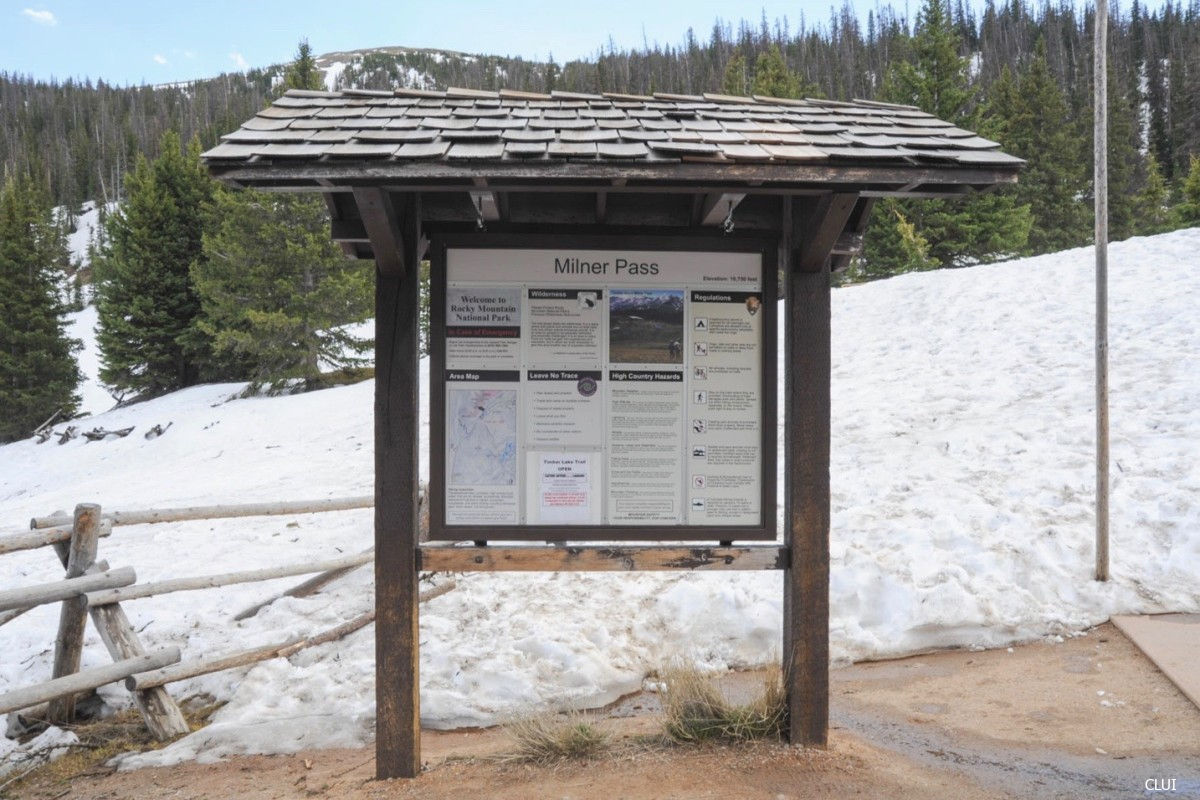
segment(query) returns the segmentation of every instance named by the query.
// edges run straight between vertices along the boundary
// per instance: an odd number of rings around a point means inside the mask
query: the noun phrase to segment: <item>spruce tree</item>
[[[799,98],[801,94],[801,82],[798,76],[788,69],[779,46],[775,45],[759,53],[755,63],[751,94],[764,96],[784,98]]]
[[[925,0],[917,19],[916,32],[912,44],[912,61],[898,61],[885,80],[884,95],[893,102],[914,105],[938,118],[958,124],[970,125],[969,105],[972,98],[968,83],[968,61],[959,54],[960,40],[951,23],[944,0]]]
[[[1177,208],[1177,213],[1181,226],[1200,226],[1200,156],[1193,155],[1190,160],[1188,173],[1182,188],[1183,201]]]
[[[313,198],[299,195],[219,190],[213,208],[213,228],[204,237],[202,258],[193,266],[193,275],[202,299],[201,329],[212,338],[216,356],[243,370],[254,388],[269,386],[273,391],[300,379],[312,387],[319,378],[322,366],[347,367],[363,364],[361,355],[371,343],[347,332],[343,327],[369,318],[372,309],[373,275],[361,262],[347,258],[329,238],[324,206]]]
[[[45,191],[27,177],[8,178],[0,189],[0,409],[0,442],[8,442],[31,434],[34,428],[58,410],[68,419],[74,414],[80,400],[76,390],[81,377],[72,353],[80,344],[65,335],[65,308],[56,285],[57,270],[68,256],[62,228],[54,220]]]
[[[1017,185],[1000,191],[1015,198],[1016,203],[1030,206],[1032,221],[1027,248],[1030,253],[1046,253],[1081,245],[1089,240],[1090,222],[1087,205],[1080,199],[1087,191],[1082,143],[1076,135],[1065,96],[1048,69],[1044,40],[1039,39],[1033,60],[1018,82],[1006,67],[990,88],[983,132],[999,141],[1006,152],[1027,160]]]
[[[906,256],[895,249],[907,240],[904,233],[897,228],[902,221],[915,227],[908,238],[917,237],[928,244],[928,256],[942,267],[964,266],[1017,255],[1025,251],[1032,222],[1029,206],[1008,195],[993,193],[957,200],[898,201],[893,208],[897,213],[877,215],[867,233],[864,258],[877,264],[870,270],[875,273],[884,265],[905,260]],[[966,60],[959,55],[959,41],[942,0],[925,0],[912,44],[913,59],[896,65],[884,83],[887,101],[915,105],[941,119],[973,128],[976,124]]]
[[[818,88],[807,82],[798,74],[788,68],[780,47],[777,44],[759,53],[755,63],[751,92],[754,95],[795,99],[806,97],[821,97]]]
[[[875,209],[872,227],[873,236],[868,239],[868,246],[863,258],[858,260],[852,269],[851,280],[865,280],[888,277],[906,273],[935,269],[941,265],[930,256],[929,243],[910,220],[905,217],[905,205],[899,201],[890,198],[879,201]]]
[[[326,88],[322,74],[317,66],[307,39],[301,39],[298,45],[296,56],[294,60],[287,70],[280,90],[284,91],[291,89],[322,90]]]
[[[743,55],[739,51],[727,62],[722,81],[722,92],[727,95],[736,96],[745,96],[749,94],[749,85],[746,61]]]
[[[1137,92],[1129,83],[1119,80],[1110,64],[1108,80],[1108,189],[1109,237],[1111,241],[1121,241],[1137,233],[1138,197],[1139,188],[1138,174],[1143,162],[1140,150],[1140,133],[1136,116]]]
[[[1140,235],[1151,235],[1168,231],[1172,228],[1168,189],[1157,160],[1152,150],[1146,156],[1146,178],[1142,188],[1135,198],[1135,234]]]
[[[211,199],[214,185],[199,161],[200,145],[194,139],[185,152],[177,134],[169,132],[163,136],[159,158],[151,162],[140,156],[133,172],[126,179],[127,199],[108,221],[106,246],[96,265],[102,382],[121,392],[150,397],[191,385],[203,379],[209,359],[209,344],[194,324],[201,306],[190,276],[190,265],[200,253],[204,208]]]
[[[320,197],[222,189],[217,191],[209,216],[201,253],[191,270],[203,306],[198,328],[213,342],[214,358],[229,372],[251,380],[251,390],[266,386],[275,391],[300,381],[311,388],[317,385],[323,364],[343,368],[363,364],[362,354],[372,343],[346,331],[344,326],[364,321],[372,313],[373,273],[361,262],[347,258],[328,236],[329,215]],[[306,41],[301,41],[295,61],[288,72],[282,89],[321,87],[321,82]]]

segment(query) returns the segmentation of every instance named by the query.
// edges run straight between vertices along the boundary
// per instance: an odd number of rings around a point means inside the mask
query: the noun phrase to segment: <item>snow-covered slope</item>
[[[832,655],[839,662],[952,646],[991,646],[1077,631],[1119,612],[1200,611],[1200,273],[1200,228],[1113,244],[1110,257],[1113,466],[1112,582],[1091,581],[1093,524],[1092,255],[1087,249],[989,266],[914,275],[834,292]],[[485,724],[530,705],[587,705],[605,702],[638,686],[647,671],[680,654],[715,668],[760,664],[779,653],[780,575],[728,575],[472,575],[422,609],[422,712],[426,726]],[[92,500],[113,508],[361,495],[372,487],[371,382],[294,397],[226,401],[237,385],[199,387],[97,417],[94,424],[138,427],[127,439],[93,444],[16,443],[0,449],[0,526],[17,528],[28,517]],[[202,693],[227,703],[209,727],[161,751],[128,760],[130,766],[243,751],[271,752],[366,741],[373,721],[373,635],[370,627],[337,644],[174,686],[176,697]],[[101,543],[101,556],[116,566],[134,565],[142,581],[323,558],[364,548],[372,541],[370,511],[125,527]],[[360,570],[314,598],[282,600],[244,623],[230,623],[231,616],[296,579],[157,597],[126,604],[147,645],[179,644],[188,656],[206,655],[324,629],[371,606],[371,570]],[[0,691],[48,675],[57,609],[43,606],[0,629]],[[62,573],[46,551],[0,557],[4,586],[51,580]],[[89,628],[84,666],[109,660]],[[147,442],[140,432],[173,421],[166,436]],[[103,691],[115,704],[128,702],[123,688]]]
[[[88,255],[88,247],[95,239],[99,232],[100,218],[100,209],[97,203],[93,201],[86,201],[81,208],[81,212],[76,218],[75,230],[68,235],[68,247],[72,256],[73,261],[87,267],[89,262]],[[108,212],[112,213],[117,207],[117,203],[108,203]],[[55,212],[62,213],[65,209],[58,207]]]

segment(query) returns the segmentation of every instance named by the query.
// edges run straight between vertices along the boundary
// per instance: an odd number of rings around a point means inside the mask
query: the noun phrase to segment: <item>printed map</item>
[[[453,485],[514,485],[516,481],[517,437],[516,390],[450,390],[448,406],[448,449],[449,483]]]

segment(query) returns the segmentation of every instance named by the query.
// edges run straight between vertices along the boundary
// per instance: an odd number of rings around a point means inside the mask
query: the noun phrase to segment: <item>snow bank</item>
[[[19,744],[15,741],[0,737],[0,778],[15,773],[20,774],[41,763],[54,760],[68,753],[71,746],[79,743],[78,737],[75,733],[51,726],[34,738],[23,744]]]
[[[1200,569],[1200,289],[1200,228],[1114,244],[1110,251],[1113,489],[1112,582],[1091,582],[1093,522],[1092,254],[1086,249],[989,266],[908,276],[834,292],[832,656],[838,663],[951,646],[994,646],[1087,628],[1116,613],[1200,610],[1194,577]],[[595,706],[636,688],[647,671],[681,654],[714,669],[760,664],[779,653],[780,575],[643,575],[475,574],[421,609],[422,716],[427,727],[489,724],[530,706]],[[241,385],[198,387],[99,417],[95,424],[139,427],[131,437],[110,442],[34,445],[30,440],[0,448],[0,519],[6,526],[89,499],[117,508],[344,496],[369,492],[372,485],[371,382],[293,397],[227,400]],[[125,759],[127,768],[243,752],[279,752],[368,741],[374,724],[373,628],[342,641],[251,668],[198,678],[172,687],[179,698],[199,693],[226,702],[210,726],[161,751]],[[330,514],[122,527],[100,546],[113,566],[135,566],[142,581],[325,558],[367,547],[372,538],[370,510]],[[330,627],[370,607],[374,581],[362,569],[315,597],[277,602],[250,620],[230,624],[231,615],[293,583],[295,578],[128,602],[127,610],[148,646],[179,645],[189,656],[257,645]],[[0,691],[48,675],[56,609],[43,606],[0,629]],[[0,559],[4,584],[35,583],[61,574],[46,551]],[[109,660],[89,628],[84,666]],[[140,431],[173,420],[167,435],[147,443]],[[110,687],[102,693],[114,703],[128,703],[124,689]]]

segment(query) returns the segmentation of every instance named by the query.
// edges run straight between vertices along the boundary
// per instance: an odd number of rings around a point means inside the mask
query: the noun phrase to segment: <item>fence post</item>
[[[78,596],[62,601],[58,632],[56,638],[52,678],[56,679],[79,672],[88,607],[85,596]],[[81,504],[76,506],[72,533],[69,545],[58,550],[61,559],[65,554],[66,579],[81,577],[96,559],[101,506],[94,504]],[[50,701],[47,719],[53,724],[73,721],[76,696],[65,695]]]

